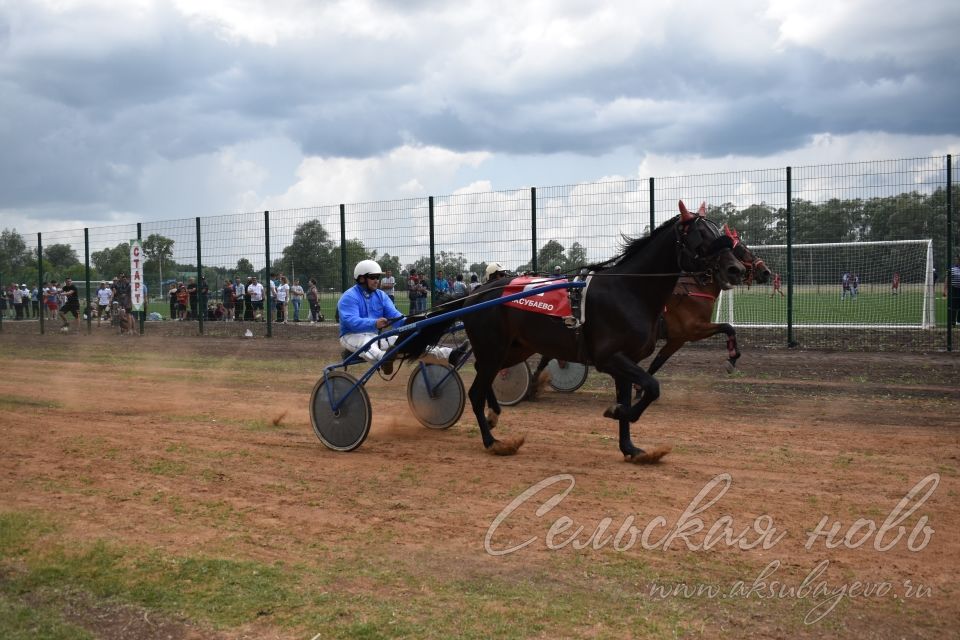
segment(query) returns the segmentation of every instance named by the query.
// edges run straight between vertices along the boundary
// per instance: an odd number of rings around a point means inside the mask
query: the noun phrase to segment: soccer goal
[[[793,326],[815,328],[874,328],[878,329],[929,328],[935,327],[932,239],[846,243],[793,244]],[[774,274],[782,274],[782,286],[779,292],[770,284],[736,287],[721,294],[714,312],[715,322],[726,322],[739,327],[773,328],[787,326],[787,245],[751,246],[751,251],[765,262]]]

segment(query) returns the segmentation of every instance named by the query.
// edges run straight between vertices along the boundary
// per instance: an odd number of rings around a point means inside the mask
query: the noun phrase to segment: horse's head
[[[680,216],[678,227],[680,250],[680,268],[685,271],[712,271],[717,281],[724,289],[728,289],[740,283],[746,270],[739,260],[733,254],[733,240],[729,235],[725,234],[712,222],[706,218],[706,204],[702,204],[696,213],[689,212],[682,201],[679,202]]]
[[[733,245],[733,255],[746,267],[746,275],[743,282],[749,286],[751,283],[764,284],[769,281],[772,276],[772,272],[765,264],[762,259],[758,258],[754,255],[740,238],[736,230],[725,224],[723,229],[724,234],[731,238]]]

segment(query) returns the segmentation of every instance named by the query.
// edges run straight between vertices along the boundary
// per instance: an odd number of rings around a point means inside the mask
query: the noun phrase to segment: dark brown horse
[[[680,202],[681,214],[655,229],[649,236],[630,241],[618,256],[591,267],[592,274],[583,298],[585,323],[578,329],[569,328],[561,318],[534,313],[500,304],[486,305],[463,315],[463,323],[474,350],[476,377],[468,393],[486,450],[507,455],[517,452],[524,439],[496,440],[490,431],[501,411],[491,386],[499,370],[523,361],[536,352],[550,357],[593,365],[598,370],[612,376],[616,386],[616,402],[603,413],[619,423],[619,448],[629,462],[649,462],[660,458],[667,450],[644,452],[631,441],[630,424],[637,421],[647,407],[659,397],[659,382],[637,363],[653,352],[657,337],[657,321],[681,274],[712,272],[723,287],[739,284],[746,270],[732,253],[732,240],[706,218],[704,206],[694,215]],[[500,298],[501,288],[497,282],[479,287],[466,302],[464,309]],[[636,403],[632,403],[632,388],[635,383],[643,390]],[[492,412],[485,416],[485,406]]]
[[[723,288],[718,280],[707,273],[705,277],[681,276],[663,312],[661,338],[665,338],[666,342],[649,366],[648,371],[651,375],[659,370],[668,359],[686,343],[702,340],[720,333],[727,334],[728,370],[733,371],[740,356],[734,327],[727,323],[713,323],[712,318],[716,302]],[[723,230],[733,243],[733,254],[747,269],[744,284],[764,284],[770,279],[771,273],[762,260],[755,257],[740,239],[736,231],[724,225]]]

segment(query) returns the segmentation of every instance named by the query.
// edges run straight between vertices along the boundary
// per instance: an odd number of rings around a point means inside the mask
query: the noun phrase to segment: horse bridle
[[[713,222],[702,216],[697,216],[693,219],[685,222],[681,219],[675,227],[677,239],[677,256],[678,266],[682,275],[694,276],[699,280],[700,275],[712,274],[719,264],[720,254],[726,250],[732,250],[734,246],[733,240],[725,234],[721,233]],[[717,235],[704,252],[694,251],[687,244],[686,240],[694,226],[702,223],[711,225]],[[691,269],[686,268],[684,264],[684,258],[691,260],[695,267]]]

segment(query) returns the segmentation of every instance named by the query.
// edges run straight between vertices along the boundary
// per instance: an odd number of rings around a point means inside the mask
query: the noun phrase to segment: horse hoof
[[[615,404],[606,408],[603,413],[603,417],[610,418],[615,420],[619,419],[619,405]]]
[[[487,411],[486,418],[489,428],[492,429],[496,427],[498,423],[500,415],[492,411]]]
[[[667,454],[671,452],[672,446],[655,447],[648,451],[641,451],[635,454],[624,456],[625,461],[636,464],[652,464],[656,463]]]
[[[528,395],[528,400],[535,400],[544,390],[551,379],[551,375],[548,370],[543,370],[537,377],[533,384]]]
[[[515,439],[495,440],[493,444],[487,449],[488,452],[495,455],[506,456],[516,454],[520,447],[524,444],[525,438],[522,436]]]

